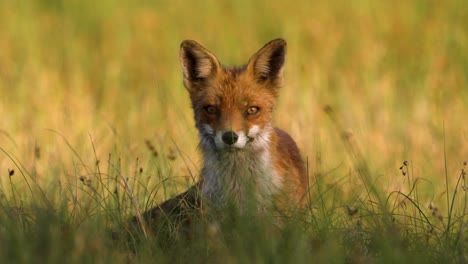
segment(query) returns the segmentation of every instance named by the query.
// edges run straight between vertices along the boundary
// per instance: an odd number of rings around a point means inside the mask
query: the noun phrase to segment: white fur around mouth
[[[216,149],[220,150],[224,150],[230,152],[243,149],[249,144],[253,144],[257,145],[264,141],[268,141],[268,132],[260,130],[259,126],[255,125],[250,128],[247,135],[246,135],[244,131],[235,131],[238,137],[237,142],[231,145],[226,143],[222,140],[222,136],[226,131],[218,131],[214,132],[213,128],[207,124],[204,124],[200,133],[200,137],[204,138],[207,134],[212,137],[216,147]],[[259,137],[264,140],[258,140]]]
[[[237,141],[234,144],[230,145],[225,143],[222,138],[222,135],[228,131],[217,131],[215,137],[215,143],[217,148],[220,149],[225,149],[227,150],[232,149],[243,149],[248,141],[247,137],[243,131],[235,131],[238,137]]]

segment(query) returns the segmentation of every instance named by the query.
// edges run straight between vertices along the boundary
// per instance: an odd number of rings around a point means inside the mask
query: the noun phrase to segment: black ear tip
[[[287,43],[284,39],[280,38],[278,38],[269,42],[264,46],[267,47],[271,50],[272,50],[272,56],[277,58],[286,56],[287,48]]]
[[[287,45],[287,43],[285,39],[281,38],[277,38],[277,39],[272,40],[268,43],[266,44],[269,45],[273,45],[277,47],[286,47]]]
[[[183,49],[190,45],[191,40],[185,40],[181,42],[180,47],[182,49]]]
[[[185,40],[181,42],[180,47],[182,49],[197,47],[200,47],[201,45],[195,41],[193,40]]]

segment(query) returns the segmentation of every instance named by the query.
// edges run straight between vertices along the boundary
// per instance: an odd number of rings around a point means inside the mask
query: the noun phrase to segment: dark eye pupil
[[[215,113],[216,112],[216,108],[213,106],[207,106],[206,109],[207,112],[210,113]]]

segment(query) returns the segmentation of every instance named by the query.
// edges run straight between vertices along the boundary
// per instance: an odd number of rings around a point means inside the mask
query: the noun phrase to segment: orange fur
[[[223,67],[215,56],[193,40],[187,40],[181,43],[180,59],[184,78],[184,84],[189,92],[194,112],[196,126],[200,132],[201,146],[204,162],[201,174],[201,192],[210,202],[221,206],[231,200],[240,208],[248,201],[247,189],[254,192],[254,198],[261,208],[272,203],[281,206],[292,203],[299,206],[303,203],[307,188],[307,175],[298,149],[292,138],[285,132],[271,125],[272,113],[275,107],[279,91],[283,81],[283,71],[286,52],[286,42],[279,38],[268,43],[251,58],[246,66],[230,68]]]
[[[268,43],[250,58],[246,66],[227,68],[222,66],[216,57],[196,42],[191,40],[182,41],[180,52],[180,60],[184,78],[184,84],[189,92],[194,112],[195,124],[199,132],[201,152],[203,156],[203,164],[200,182],[187,191],[144,213],[143,217],[153,225],[171,216],[183,222],[190,222],[192,212],[201,208],[202,202],[223,210],[228,203],[232,203],[241,211],[247,206],[253,205],[257,208],[275,207],[283,211],[303,207],[308,186],[306,171],[297,146],[293,139],[285,132],[272,126],[271,122],[279,91],[283,81],[283,70],[286,53],[286,42],[280,38]],[[145,226],[137,216],[131,220]]]

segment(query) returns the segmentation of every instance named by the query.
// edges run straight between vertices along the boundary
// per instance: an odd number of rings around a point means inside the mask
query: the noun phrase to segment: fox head
[[[180,52],[180,61],[183,74],[184,85],[189,92],[194,112],[196,126],[200,134],[202,146],[212,148],[218,151],[237,151],[268,141],[272,128],[271,124],[272,112],[275,106],[279,88],[283,85],[283,71],[286,53],[286,42],[282,39],[275,39],[268,43],[252,56],[246,65],[239,67],[225,68],[212,53],[193,40],[186,40],[181,43]]]

